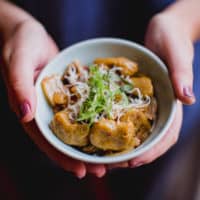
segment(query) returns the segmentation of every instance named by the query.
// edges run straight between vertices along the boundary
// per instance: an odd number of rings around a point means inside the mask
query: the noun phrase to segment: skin
[[[46,31],[44,27],[26,12],[7,2],[0,0],[0,32],[1,36],[3,65],[1,67],[2,76],[4,79],[8,94],[10,104],[12,109],[18,116],[26,132],[38,146],[49,158],[57,163],[64,169],[73,173],[79,178],[83,178],[88,173],[101,177],[106,174],[107,170],[115,168],[137,167],[151,162],[166,152],[169,148],[175,144],[178,138],[182,121],[182,111],[181,102],[187,104],[194,104],[195,98],[192,90],[193,84],[192,62],[193,58],[193,43],[200,35],[199,31],[200,27],[199,17],[193,14],[195,9],[199,10],[200,6],[199,0],[185,0],[179,1],[160,13],[153,17],[148,26],[145,41],[146,46],[159,55],[167,63],[177,99],[179,99],[175,118],[171,126],[161,141],[149,151],[139,157],[126,162],[108,165],[96,165],[81,162],[68,157],[59,152],[47,142],[39,131],[33,119],[34,117],[36,105],[36,96],[34,86],[34,82],[43,67],[47,63],[58,53],[58,49],[55,43]],[[5,19],[10,22],[5,24],[1,19]],[[199,15],[199,11],[196,11],[197,15]],[[184,16],[185,20],[182,20]]]

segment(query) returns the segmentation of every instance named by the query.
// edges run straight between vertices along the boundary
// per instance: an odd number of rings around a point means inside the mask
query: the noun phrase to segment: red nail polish
[[[183,91],[184,96],[186,96],[190,98],[193,98],[194,96],[194,94],[191,88],[192,87],[185,87],[184,86]]]
[[[30,104],[26,101],[24,101],[20,106],[20,119],[21,119],[27,115],[30,110]]]

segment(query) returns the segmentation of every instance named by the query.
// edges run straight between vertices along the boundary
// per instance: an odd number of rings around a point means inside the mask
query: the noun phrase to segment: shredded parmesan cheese
[[[76,120],[79,114],[82,104],[88,99],[90,92],[90,87],[88,83],[90,76],[89,71],[82,68],[82,66],[80,69],[81,79],[74,65],[70,65],[67,74],[63,77],[68,80],[69,84],[67,84],[65,88],[65,92],[68,97],[68,106],[67,108],[70,112],[68,117],[72,120]],[[133,88],[131,91],[126,91],[126,96],[122,96],[120,101],[117,101],[111,98],[107,98],[107,104],[112,106],[109,115],[110,118],[119,121],[122,115],[130,109],[133,108],[142,108],[148,106],[152,99],[148,96],[143,96],[139,88]],[[105,97],[109,96],[110,91],[115,91],[119,89],[119,85],[117,83],[120,79],[125,81],[130,84],[133,84],[129,76],[122,75],[118,76],[117,72],[121,71],[121,68],[115,66],[111,69],[107,69],[105,65],[100,65],[98,66],[100,74],[105,75],[109,74],[110,78],[112,79],[109,83],[109,90],[105,90],[103,94]],[[108,118],[108,112],[104,111],[100,113],[96,113],[94,117],[94,123],[104,118]],[[76,102],[72,101],[72,97],[75,95],[70,90],[71,86],[76,88],[76,93],[79,97]],[[95,96],[93,101],[96,101],[97,96]],[[134,93],[136,95],[130,95]]]

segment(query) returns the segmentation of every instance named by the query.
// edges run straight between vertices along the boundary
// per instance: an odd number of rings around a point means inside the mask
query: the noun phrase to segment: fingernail
[[[184,86],[183,91],[184,96],[191,98],[195,97],[194,96],[194,95],[193,91],[191,87],[185,87]]]
[[[20,106],[20,119],[22,119],[24,117],[29,113],[30,109],[30,104],[26,101],[24,101]]]
[[[76,175],[78,179],[82,179],[86,176],[78,174]]]
[[[134,168],[139,167],[143,165],[145,163],[140,162],[139,163],[135,163],[131,164],[131,166],[129,167]]]
[[[139,167],[143,165],[145,163],[137,163],[135,166],[135,167]]]
[[[101,178],[105,175],[105,172],[100,172],[102,173],[98,173],[97,172],[96,177]]]

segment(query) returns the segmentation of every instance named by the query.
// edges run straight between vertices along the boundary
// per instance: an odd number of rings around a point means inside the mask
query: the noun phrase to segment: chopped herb
[[[125,84],[121,86],[121,90],[127,93],[129,93],[132,89],[133,91],[133,85],[129,84]]]
[[[80,109],[80,110],[77,121],[83,121],[89,123],[91,126],[95,121],[95,119],[98,119],[103,114],[107,116],[105,117],[111,118],[111,114],[113,103],[115,100],[116,96],[120,96],[120,105],[127,105],[129,102],[128,98],[125,92],[116,82],[116,80],[119,80],[118,75],[114,74],[115,73],[110,73],[106,70],[102,71],[97,65],[92,65],[89,69],[89,77],[88,84],[90,88],[90,92],[88,97],[82,105]]]

